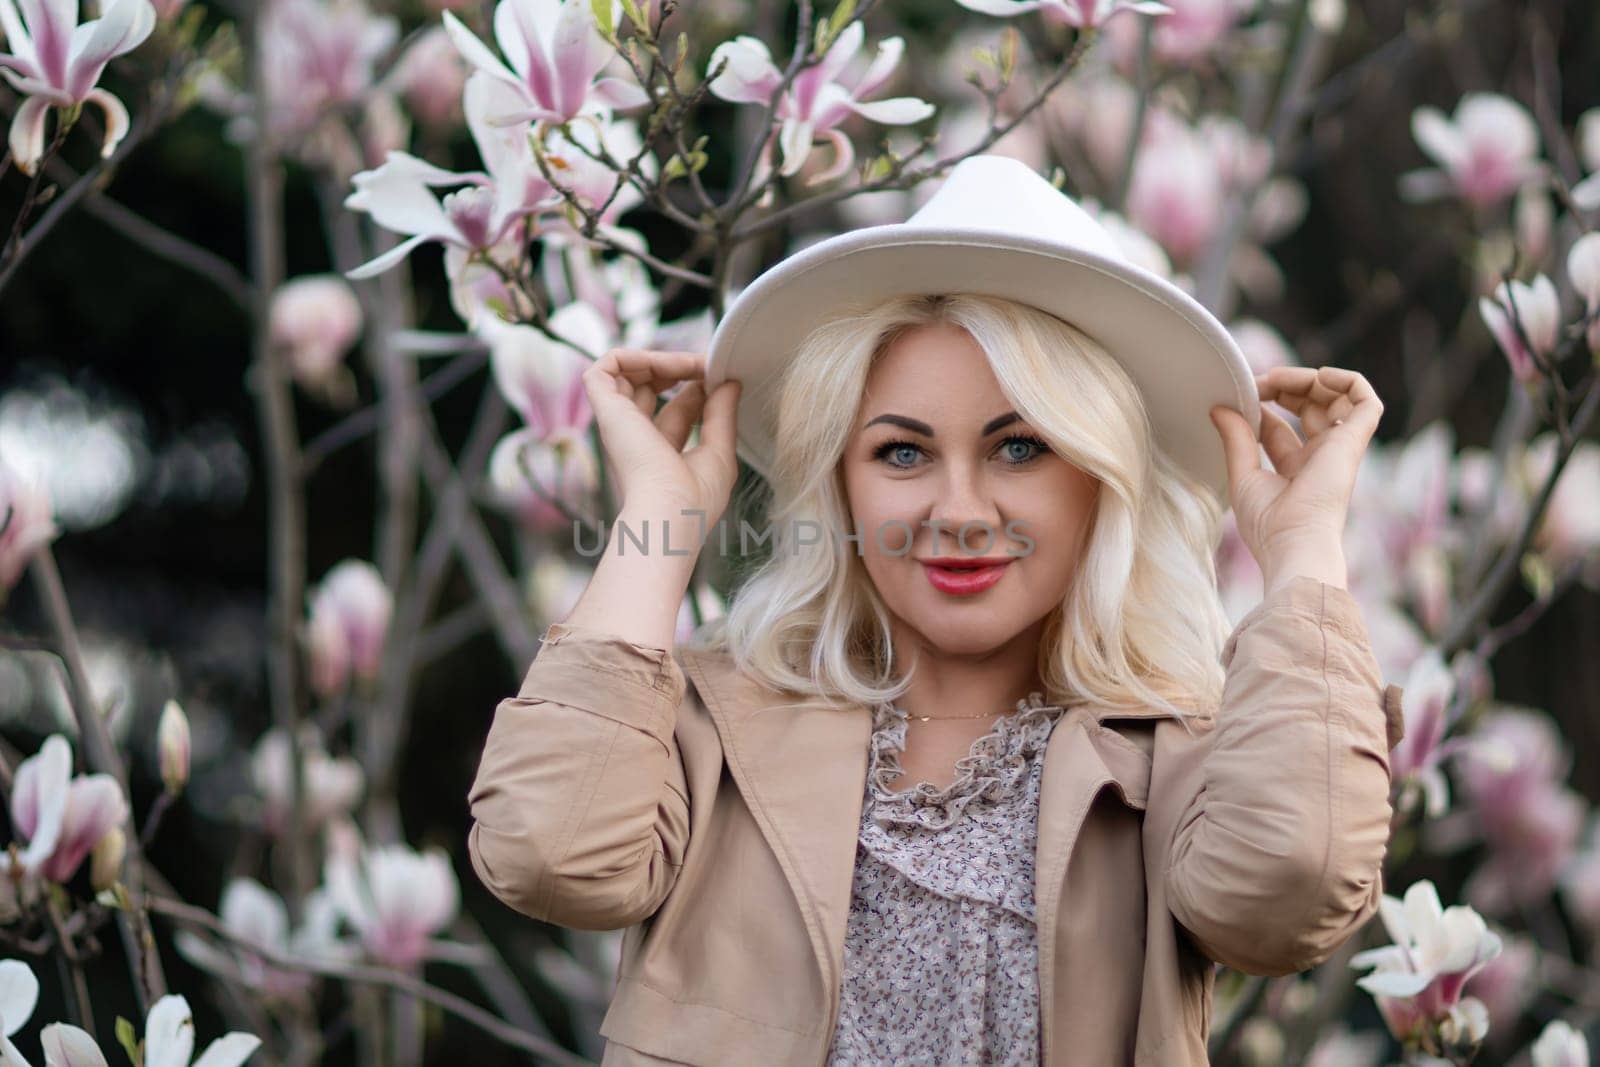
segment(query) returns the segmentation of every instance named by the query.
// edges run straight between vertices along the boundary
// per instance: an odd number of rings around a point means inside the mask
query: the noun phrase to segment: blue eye
[[[903,468],[910,465],[914,460],[914,454],[921,451],[921,447],[908,440],[898,439],[884,442],[873,451],[873,459],[882,461],[888,454],[909,452],[913,454],[911,459],[907,459],[905,463],[890,463],[891,467]]]
[[[1039,454],[1050,451],[1048,443],[1037,437],[1030,435],[1014,435],[1002,441],[1002,448],[1009,448],[1018,445],[1026,446],[1027,450],[1025,454],[1009,453],[1013,463],[1019,464],[1027,462]]]

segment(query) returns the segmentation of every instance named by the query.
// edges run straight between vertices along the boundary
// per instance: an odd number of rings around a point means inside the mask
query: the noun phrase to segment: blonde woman
[[[567,618],[551,625],[517,695],[498,707],[471,792],[470,860],[499,899],[526,915],[574,929],[626,929],[613,999],[602,1025],[606,1064],[1140,1064],[1206,1064],[1215,963],[1262,976],[1296,972],[1324,960],[1377,910],[1390,815],[1388,754],[1401,730],[1399,687],[1383,683],[1346,576],[1340,539],[1357,467],[1384,408],[1358,373],[1285,367],[1255,378],[1222,327],[1182,291],[1126,261],[1100,226],[1059,191],[1015,160],[982,155],[963,162],[908,223],[859,230],[811,247],[756,279],[721,321],[709,355],[613,349],[585,377],[623,507],[587,590]],[[675,648],[675,620],[700,553],[716,549],[741,456],[767,478],[773,495],[761,538],[771,555],[737,590],[727,614]],[[1231,629],[1219,602],[1213,558],[1228,505],[1266,580],[1263,602]],[[1259,404],[1266,399],[1298,415],[1300,430]]]

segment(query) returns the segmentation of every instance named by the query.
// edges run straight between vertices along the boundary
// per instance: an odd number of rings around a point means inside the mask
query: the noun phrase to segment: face
[[[1048,613],[1063,601],[1080,558],[1099,482],[1054,452],[1011,407],[977,343],[961,327],[940,324],[902,333],[870,372],[863,403],[841,464],[852,520],[863,541],[845,547],[858,553],[895,620],[897,649],[905,639],[947,655],[983,654],[1018,640],[1037,641]],[[935,557],[969,566],[965,571],[930,564]],[[998,562],[998,566],[972,570],[971,563]]]

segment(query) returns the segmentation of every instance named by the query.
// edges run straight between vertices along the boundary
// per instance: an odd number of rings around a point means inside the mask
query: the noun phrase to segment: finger
[[[1258,392],[1262,400],[1270,400],[1298,415],[1309,439],[1325,432],[1335,425],[1353,422],[1355,431],[1369,437],[1375,432],[1384,407],[1369,382],[1362,374],[1342,368],[1326,366],[1318,368],[1277,367],[1258,377]]]
[[[719,384],[707,400],[702,418],[700,441],[702,446],[712,448],[724,461],[735,457],[737,429],[736,417],[738,401],[742,390],[742,383],[734,378]]]
[[[1211,418],[1218,431],[1223,443],[1231,496],[1237,498],[1243,480],[1249,473],[1260,470],[1260,445],[1245,417],[1235,410],[1219,405],[1211,409]]]
[[[677,450],[681,451],[688,440],[689,434],[704,406],[706,398],[703,381],[689,381],[670,399],[656,416],[656,425],[663,435]]]
[[[1263,405],[1261,409],[1262,428],[1261,440],[1275,471],[1287,477],[1293,477],[1304,461],[1303,449],[1304,443],[1299,434],[1291,424],[1280,415]]]
[[[705,355],[693,352],[627,349],[617,348],[607,352],[596,365],[633,386],[646,385],[659,392],[679,381],[704,377]]]

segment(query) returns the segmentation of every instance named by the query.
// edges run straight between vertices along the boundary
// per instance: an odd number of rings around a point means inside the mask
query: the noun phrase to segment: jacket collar
[[[836,988],[840,978],[873,721],[872,708],[859,702],[837,705],[772,689],[737,670],[726,652],[681,647],[677,653],[716,725],[732,777],[776,857],[799,905],[826,990]],[[1058,719],[1046,749],[1039,813],[1036,911],[1040,936],[1042,995],[1049,997],[1056,911],[1066,864],[1091,801],[1103,786],[1113,785],[1124,803],[1143,811],[1148,796],[1150,757],[1102,724],[1111,719],[1167,719],[1172,713],[1153,707],[1131,710],[1079,704]]]

